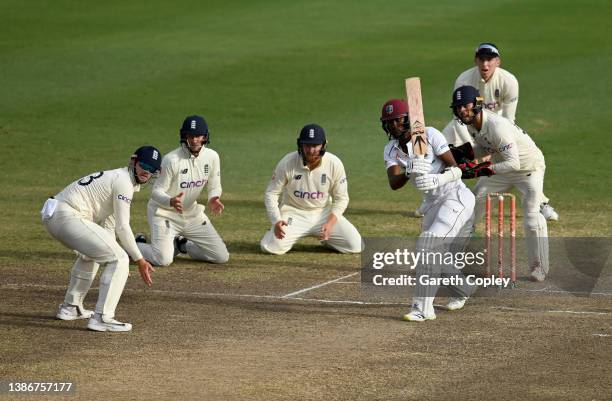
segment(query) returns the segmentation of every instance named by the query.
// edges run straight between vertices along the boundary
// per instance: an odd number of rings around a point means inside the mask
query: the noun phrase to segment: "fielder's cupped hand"
[[[136,261],[141,276],[146,285],[150,287],[152,283],[151,273],[155,271],[155,270],[150,263],[143,258],[142,258],[137,261]]]
[[[431,163],[423,158],[409,158],[407,162],[406,173],[409,174],[413,174],[420,175],[429,173],[431,168]]]
[[[283,226],[287,226],[288,225],[287,221],[281,220],[279,220],[274,226],[274,232],[275,236],[277,239],[281,239],[285,238],[285,232],[283,228]]]
[[[214,215],[218,215],[221,214],[224,209],[224,206],[219,197],[215,197],[210,199],[208,203],[208,207]]]
[[[182,192],[170,199],[170,204],[178,213],[182,213],[183,211],[183,206],[182,199],[184,195],[184,192]]]
[[[424,174],[426,175],[417,176],[415,179],[415,184],[416,188],[422,191],[432,190],[436,188],[440,185],[439,180],[439,174]]]

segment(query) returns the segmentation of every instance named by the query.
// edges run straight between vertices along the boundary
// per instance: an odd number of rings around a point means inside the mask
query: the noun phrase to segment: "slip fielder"
[[[167,154],[162,163],[160,175],[154,185],[147,209],[147,213],[151,234],[151,243],[147,244],[140,239],[138,245],[146,259],[156,266],[169,266],[178,253],[185,253],[197,260],[213,263],[226,263],[230,256],[223,241],[204,212],[205,207],[197,202],[202,191],[206,186],[208,194],[208,208],[215,214],[220,214],[225,207],[219,199],[222,193],[219,155],[208,147],[210,135],[207,123],[203,117],[195,115],[186,117],[179,131],[180,147]]]
[[[76,251],[78,256],[72,269],[70,283],[63,302],[58,309],[57,318],[64,320],[72,320],[89,318],[88,326],[89,330],[118,332],[131,330],[132,324],[120,322],[114,319],[116,308],[128,277],[129,261],[128,254],[138,265],[139,271],[145,283],[150,286],[152,267],[143,257],[136,244],[130,225],[130,207],[134,192],[140,191],[140,185],[148,182],[153,175],[159,172],[162,156],[158,150],[151,146],[143,146],[134,152],[128,167],[92,173],[72,183],[59,193],[46,201],[41,212],[44,228],[55,238],[67,247]],[[84,309],[83,302],[100,265],[105,265],[104,272],[101,276],[98,300],[94,312]],[[115,240],[118,236],[121,245]]]
[[[483,107],[514,122],[519,98],[519,84],[517,78],[510,72],[500,67],[501,63],[500,51],[494,43],[481,43],[476,49],[474,59],[475,66],[465,71],[456,79],[453,90],[461,86],[471,86],[477,89],[483,98]],[[467,142],[473,143],[473,139],[469,134],[465,125],[460,123],[457,119],[453,118],[442,131],[449,144],[453,146],[459,146]],[[542,192],[542,199],[540,205],[540,211],[547,220],[558,221],[559,215],[549,203],[549,199]]]
[[[326,137],[323,128],[315,124],[308,124],[301,129],[297,142],[298,150],[290,153],[283,157],[276,167],[265,193],[265,206],[272,228],[261,238],[260,245],[263,252],[278,255],[287,253],[299,239],[308,236],[316,237],[325,245],[341,253],[359,253],[362,249],[362,241],[359,232],[343,215],[349,203],[346,174],[342,163],[338,157],[326,151]]]

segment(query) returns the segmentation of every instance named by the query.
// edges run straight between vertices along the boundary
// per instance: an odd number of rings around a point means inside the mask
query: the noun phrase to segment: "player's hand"
[[[334,222],[328,222],[322,226],[318,239],[321,241],[325,241],[329,240],[333,225]]]
[[[182,192],[170,199],[170,204],[178,213],[182,213],[183,211],[183,206],[182,199],[184,195],[184,192]]]
[[[417,176],[415,179],[415,185],[418,190],[425,191],[431,190],[436,188],[440,186],[439,178],[439,174],[424,174],[426,175]]]
[[[407,164],[406,171],[406,175],[413,174],[420,175],[429,173],[431,168],[431,162],[430,162],[423,158],[409,158]]]
[[[146,285],[150,287],[152,283],[151,273],[155,271],[155,270],[150,263],[143,258],[142,258],[137,261],[136,261],[141,276]]]
[[[212,215],[217,215],[221,214],[224,209],[224,206],[219,197],[214,197],[209,200],[208,205],[208,209],[214,214]]]
[[[470,179],[483,176],[490,176],[494,174],[494,173],[491,167],[492,163],[490,161],[486,161],[481,163],[477,164],[473,162],[463,163],[458,166],[462,172],[462,179]]]
[[[277,239],[281,239],[285,238],[285,232],[283,228],[283,226],[287,226],[289,224],[284,220],[279,220],[274,226],[274,232],[275,236]]]

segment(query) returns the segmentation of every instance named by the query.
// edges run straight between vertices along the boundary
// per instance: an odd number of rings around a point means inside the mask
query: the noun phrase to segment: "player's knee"
[[[346,244],[346,248],[343,251],[343,253],[353,254],[362,252],[364,248],[364,243],[360,235],[358,238],[352,238],[348,240]]]
[[[211,263],[220,264],[224,264],[228,262],[229,260],[229,253],[226,248],[224,251],[219,252],[216,254],[212,256],[210,261]]]
[[[274,255],[281,255],[285,254],[288,250],[285,250],[278,247],[273,246],[273,245],[268,243],[263,240],[260,243],[260,248],[263,253]]]
[[[535,212],[531,213],[531,212],[526,214],[524,223],[525,229],[525,230],[533,232],[537,232],[539,228],[539,212]]]
[[[166,267],[173,263],[174,256],[172,253],[166,252],[161,252],[158,250],[154,249],[152,253],[152,258],[149,262],[155,266]]]

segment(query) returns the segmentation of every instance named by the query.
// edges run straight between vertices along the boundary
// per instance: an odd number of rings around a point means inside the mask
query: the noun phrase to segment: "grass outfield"
[[[473,48],[481,41],[492,41],[500,45],[503,65],[517,76],[522,87],[517,119],[543,150],[548,165],[544,190],[561,215],[561,222],[550,224],[549,233],[560,236],[610,236],[611,186],[607,147],[612,101],[603,82],[610,73],[611,54],[605,26],[612,7],[605,1],[581,2],[536,1],[496,1],[484,10],[480,3],[441,1],[434,6],[419,2],[370,2],[356,6],[350,1],[279,2],[261,1],[151,3],[145,9],[134,2],[105,2],[83,6],[73,2],[4,1],[0,7],[0,88],[0,136],[2,144],[3,195],[0,199],[0,262],[13,265],[38,264],[46,251],[58,249],[39,223],[38,211],[45,198],[85,173],[122,166],[136,146],[150,142],[166,152],[177,146],[179,125],[187,114],[205,114],[211,129],[211,146],[221,154],[226,213],[213,221],[235,255],[243,250],[256,252],[256,243],[268,226],[262,202],[263,191],[276,161],[293,149],[299,128],[310,121],[320,123],[328,131],[329,150],[342,158],[349,176],[351,201],[347,214],[364,236],[417,235],[420,221],[400,215],[418,206],[420,195],[412,188],[394,192],[388,188],[381,153],[386,140],[378,121],[381,104],[389,98],[403,96],[403,78],[415,75],[421,76],[427,124],[442,129],[451,116],[448,105],[454,78],[472,64]],[[133,228],[146,231],[145,209],[148,188],[133,203]]]
[[[526,284],[514,298],[474,298],[463,313],[441,312],[437,320],[417,327],[398,321],[408,304],[364,305],[359,302],[358,255],[340,255],[320,249],[315,240],[306,240],[283,258],[260,254],[258,241],[269,227],[262,195],[274,167],[284,154],[294,150],[299,129],[308,122],[320,123],[328,132],[329,151],[341,157],[348,172],[351,201],[346,215],[365,237],[418,235],[421,221],[406,216],[420,204],[420,194],[412,187],[393,192],[388,186],[381,152],[387,140],[379,124],[380,107],[389,98],[403,96],[405,77],[421,76],[427,124],[442,129],[452,116],[448,107],[455,77],[472,65],[475,45],[488,40],[500,46],[503,66],[517,76],[522,90],[516,119],[543,150],[547,164],[545,191],[562,219],[549,225],[550,236],[611,237],[612,199],[609,153],[612,101],[609,84],[612,47],[609,37],[610,1],[521,0],[480,2],[476,1],[216,1],[110,1],[100,2],[5,0],[0,3],[0,184],[0,326],[8,333],[0,338],[0,378],[28,379],[75,378],[83,400],[109,394],[108,399],[198,399],[219,392],[217,399],[311,399],[315,400],[398,399],[500,399],[608,399],[611,391],[607,377],[610,329],[609,280],[598,288],[609,292],[596,299],[540,297],[536,283]],[[65,290],[73,255],[44,231],[38,213],[45,199],[85,173],[124,166],[133,150],[148,142],[166,153],[178,146],[178,129],[186,114],[204,114],[211,129],[211,147],[221,155],[224,213],[212,221],[230,248],[231,260],[226,266],[205,265],[183,258],[154,274],[154,290],[147,290],[133,273],[118,309],[119,318],[134,322],[134,331],[124,336],[97,336],[84,330],[83,322],[57,322],[52,315]],[[145,207],[151,187],[137,194],[132,206],[132,228],[148,232]],[[311,286],[341,277],[342,281],[311,290]],[[95,301],[96,289],[87,297],[88,307]],[[298,298],[285,296],[305,288]]]

